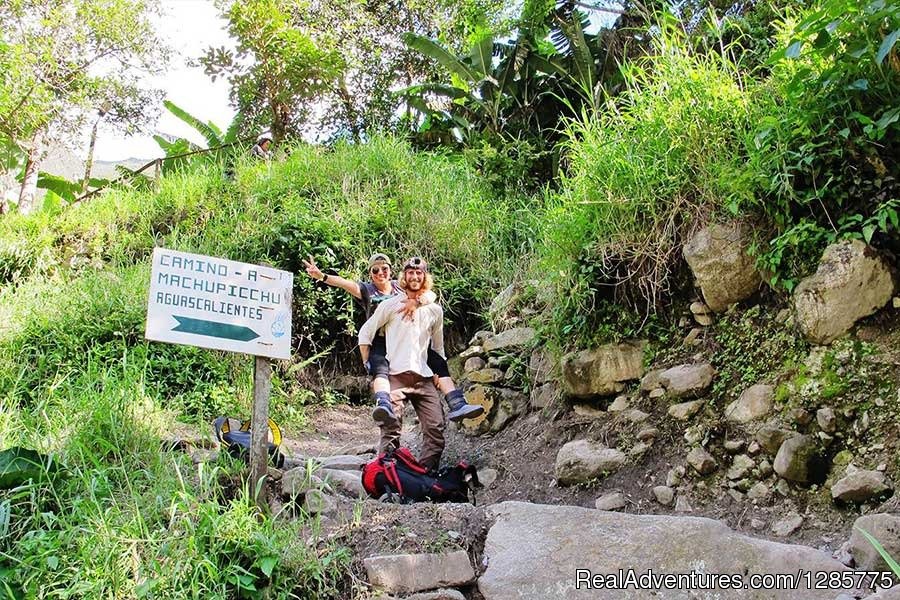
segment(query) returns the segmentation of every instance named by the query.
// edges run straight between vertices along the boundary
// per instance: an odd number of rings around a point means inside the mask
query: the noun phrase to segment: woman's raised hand
[[[311,255],[309,255],[307,260],[301,260],[305,266],[307,274],[312,278],[316,280],[321,280],[324,276],[320,269],[316,265]]]

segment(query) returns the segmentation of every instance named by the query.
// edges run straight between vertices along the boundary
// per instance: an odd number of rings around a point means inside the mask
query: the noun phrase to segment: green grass
[[[462,158],[415,152],[406,143],[392,138],[375,138],[363,145],[343,144],[331,149],[301,145],[291,148],[286,160],[268,163],[244,162],[237,166],[235,181],[227,181],[216,166],[164,176],[156,191],[116,189],[57,214],[43,213],[26,217],[14,216],[0,220],[0,286],[11,288],[35,278],[58,278],[61,284],[95,271],[119,270],[146,264],[155,245],[249,262],[265,262],[297,273],[295,293],[295,331],[304,342],[303,349],[315,352],[326,346],[333,331],[352,331],[352,305],[346,296],[313,285],[303,272],[301,259],[312,253],[323,268],[335,269],[347,277],[363,278],[368,255],[375,250],[385,251],[398,261],[409,255],[424,255],[433,265],[438,289],[452,321],[477,327],[482,312],[500,287],[520,275],[519,267],[532,248],[540,225],[542,200],[525,197],[497,197]]]
[[[342,593],[348,565],[348,552],[329,542],[306,543],[318,526],[308,518],[291,519],[258,513],[234,463],[194,465],[186,455],[161,451],[161,441],[179,420],[202,430],[217,415],[248,416],[252,374],[250,358],[189,347],[148,342],[143,337],[150,254],[157,245],[249,262],[265,262],[297,273],[294,305],[295,359],[274,369],[271,414],[291,431],[303,425],[308,411],[330,398],[303,388],[298,376],[317,352],[339,362],[353,345],[353,314],[348,296],[316,285],[303,273],[300,259],[312,253],[323,268],[334,268],[349,277],[362,277],[367,256],[376,248],[397,258],[420,253],[432,262],[442,297],[454,321],[480,323],[480,312],[502,285],[520,274],[517,266],[535,239],[523,225],[537,226],[539,213],[527,198],[495,198],[462,159],[413,152],[404,142],[379,137],[362,146],[343,145],[330,150],[300,145],[283,162],[239,164],[232,182],[215,167],[162,177],[155,191],[118,189],[62,211],[0,219],[0,449],[21,445],[52,456],[63,469],[51,478],[0,493],[0,579],[6,587],[0,594],[29,598],[328,598]]]
[[[162,410],[152,392],[144,386],[141,375],[148,365],[132,359],[113,367],[88,360],[81,372],[38,395],[27,409],[18,409],[6,399],[0,403],[0,434],[4,446],[23,445],[52,455],[62,469],[51,479],[0,492],[0,507],[11,516],[0,541],[0,574],[15,598],[212,598],[259,597],[264,588],[268,598],[315,598],[336,596],[341,586],[348,557],[344,549],[325,543],[308,547],[302,531],[316,524],[304,518],[289,520],[260,513],[240,480],[241,466],[227,462],[194,465],[187,455],[161,451],[161,440],[167,435],[173,414]]]
[[[316,524],[259,514],[247,489],[240,484],[241,468],[233,464],[194,465],[186,455],[160,451],[176,418],[207,428],[205,421],[218,414],[248,414],[250,359],[192,348],[148,343],[141,339],[146,267],[136,266],[116,271],[88,272],[72,280],[29,281],[0,294],[5,327],[0,334],[0,447],[25,446],[53,456],[63,470],[49,480],[0,491],[0,514],[10,515],[0,539],[0,573],[11,597],[42,598],[90,597],[117,598],[217,598],[256,597],[252,588],[265,589],[269,598],[336,596],[346,567],[346,551],[328,544],[308,548],[300,531]],[[272,412],[281,416],[289,404],[276,384]]]
[[[685,41],[677,34],[665,29],[657,40],[655,55],[623,67],[627,89],[596,113],[588,113],[568,125],[568,170],[562,178],[561,190],[547,212],[547,225],[539,250],[539,268],[550,276],[554,290],[555,331],[581,342],[592,341],[593,333],[605,323],[618,323],[617,308],[604,308],[603,304],[658,307],[675,292],[681,264],[681,244],[693,226],[729,209],[746,191],[736,176],[741,167],[740,145],[751,125],[754,108],[745,82],[734,64],[718,53],[693,54]]]

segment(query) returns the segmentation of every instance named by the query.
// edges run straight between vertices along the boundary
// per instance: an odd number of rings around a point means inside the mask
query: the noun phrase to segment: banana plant
[[[571,65],[567,72],[569,83],[575,86],[593,106],[597,105],[599,93],[597,85],[599,79],[598,74],[597,60],[594,50],[585,33],[588,22],[587,17],[582,13],[575,9],[574,2],[563,2],[552,15],[552,25],[550,36],[563,61]]]
[[[536,131],[542,136],[553,138],[560,121],[565,115],[574,116],[586,102],[596,110],[615,79],[615,60],[610,60],[610,40],[601,33],[589,34],[585,31],[589,22],[576,0],[559,0],[549,3],[544,0],[526,0],[516,37],[507,41],[498,41],[487,35],[478,39],[463,56],[458,56],[434,40],[413,33],[405,36],[407,46],[436,61],[451,74],[451,83],[427,83],[411,86],[397,93],[404,96],[409,106],[425,116],[423,126],[431,127],[441,123],[454,129],[460,142],[477,133],[503,134],[507,137],[529,136]],[[443,105],[436,106],[428,100],[437,96],[445,98]]]
[[[203,121],[169,100],[164,100],[163,105],[171,114],[195,130],[205,139],[207,146],[204,148],[182,137],[177,138],[158,134],[152,137],[166,154],[162,162],[162,169],[163,174],[182,169],[193,165],[218,161],[223,157],[223,153],[237,142],[243,119],[243,114],[239,111],[225,132],[211,121]]]
[[[492,36],[485,36],[477,40],[463,57],[458,57],[436,41],[420,35],[407,33],[404,42],[411,48],[435,60],[450,72],[452,83],[426,83],[410,86],[396,93],[404,98],[410,107],[425,115],[427,125],[437,122],[446,123],[456,129],[462,141],[477,133],[503,134],[510,123],[520,117],[534,113],[534,108],[541,96],[552,92],[554,87],[548,80],[566,75],[565,69],[534,50],[534,44],[528,44],[522,39],[511,42],[496,41]],[[448,99],[443,107],[435,107],[428,101],[433,95]]]

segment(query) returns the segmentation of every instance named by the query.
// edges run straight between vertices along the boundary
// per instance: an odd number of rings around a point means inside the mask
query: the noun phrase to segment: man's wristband
[[[323,274],[323,278],[320,281],[323,283],[327,283],[328,276],[327,272],[326,274]]]

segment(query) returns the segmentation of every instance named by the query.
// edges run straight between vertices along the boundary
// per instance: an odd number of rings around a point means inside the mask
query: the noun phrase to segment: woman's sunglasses
[[[380,267],[374,267],[370,269],[370,274],[375,275],[379,273],[379,272],[386,273],[390,272],[390,267],[386,266],[382,266]]]

